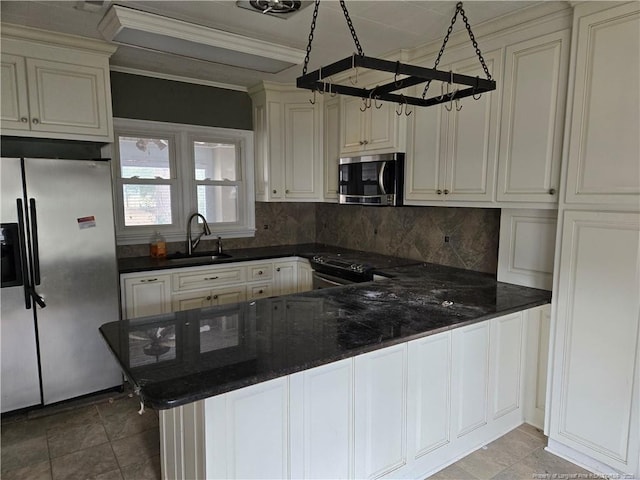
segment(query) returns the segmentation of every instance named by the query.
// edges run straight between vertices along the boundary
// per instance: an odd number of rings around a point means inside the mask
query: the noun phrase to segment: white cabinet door
[[[482,95],[478,100],[468,97],[460,101],[461,110],[457,112],[455,101],[451,107],[451,111],[447,112],[448,122],[447,162],[443,190],[446,200],[491,201],[493,197],[495,168],[497,152],[496,147],[496,134],[498,122],[499,91],[493,91]],[[471,76],[485,76],[477,57],[454,63],[451,67],[454,72]],[[501,70],[501,51],[492,51],[484,55],[486,63],[494,78],[500,78]]]
[[[526,362],[524,384],[524,421],[540,429],[544,429],[544,424],[546,405],[546,400],[548,365],[549,344],[550,336],[550,321],[551,309],[549,304],[524,312],[526,335]]]
[[[275,295],[286,295],[297,292],[298,288],[297,283],[297,278],[298,264],[296,260],[288,260],[290,261],[274,262],[274,270],[273,293]]]
[[[36,59],[26,59],[31,124],[32,131],[78,134],[97,137],[110,135],[108,113],[110,109],[107,103],[106,88],[108,84],[104,76],[109,74],[101,68]]]
[[[388,102],[381,102],[376,104],[380,107],[378,109],[374,103],[366,112],[365,137],[366,144],[365,145],[367,150],[376,150],[392,148],[396,146],[396,130],[398,121],[395,111],[395,105]]]
[[[236,286],[232,286],[225,288],[217,288],[212,291],[211,305],[219,305],[242,302],[246,300],[246,285],[238,285]]]
[[[283,377],[231,392],[225,395],[225,412],[217,411],[217,415],[225,415],[225,431],[217,431],[218,442],[226,445],[226,475],[220,478],[239,479],[281,479],[290,478],[289,465],[289,429],[288,425],[289,407],[288,377]]]
[[[566,445],[622,472],[633,473],[638,467],[640,410],[640,358],[638,354],[640,310],[640,274],[639,269],[640,219],[637,213],[613,213],[582,211],[566,211],[564,215],[558,286],[554,299],[555,325],[553,379],[549,438]]]
[[[575,50],[575,81],[571,97],[572,110],[570,122],[568,150],[565,155],[568,160],[565,201],[570,204],[581,203],[602,203],[638,206],[640,195],[640,111],[640,25],[640,8],[636,1],[603,10],[603,3],[587,2],[576,7],[574,14],[573,42]],[[620,78],[619,82],[612,84],[612,74]],[[619,88],[623,92],[611,92]]]
[[[318,150],[318,142],[322,131],[319,121],[318,108],[310,104],[305,97],[303,103],[291,103],[284,101],[284,115],[285,129],[284,133],[285,149],[284,175],[285,179],[285,196],[289,199],[318,198],[319,194],[318,187],[322,180],[318,178],[319,169],[315,166],[319,165]]]
[[[521,408],[522,404],[522,386],[524,362],[524,345],[525,334],[523,326],[522,314],[518,312],[491,320],[490,356],[491,414],[491,419],[495,420]]]
[[[349,154],[373,151],[393,151],[398,149],[398,134],[399,122],[395,112],[395,105],[388,102],[377,102],[363,112],[364,103],[360,97],[343,97],[341,105],[341,154]]]
[[[312,290],[312,277],[313,271],[310,265],[308,260],[298,260],[297,277],[297,290],[299,293],[308,291]]]
[[[128,319],[146,316],[163,314],[171,312],[171,275],[128,276],[124,275],[121,277],[123,292],[123,306],[124,318]]]
[[[26,73],[25,59],[21,56],[5,54],[1,55],[1,80],[0,84],[1,92],[1,120],[3,129],[26,130],[30,129]]]
[[[340,126],[341,130],[340,145],[340,153],[345,154],[352,153],[356,153],[364,150],[365,130],[365,113],[360,110],[363,104],[362,99],[355,97],[343,97],[341,105],[341,119]]]
[[[506,50],[505,77],[503,92],[499,157],[499,176],[497,196],[498,201],[558,203],[559,180],[568,69],[570,30],[564,30],[508,46]]]
[[[452,347],[453,351],[452,356],[453,360],[452,371],[453,384],[452,391],[452,432],[455,439],[460,439],[487,425],[488,419],[489,362],[489,322],[483,322],[464,327],[453,331]]]
[[[172,311],[176,312],[181,311],[208,307],[212,305],[212,294],[210,290],[201,291],[178,294],[172,296]]]
[[[407,344],[402,344],[359,356],[355,360],[355,478],[364,479],[378,478],[403,466],[407,462],[406,445],[406,385],[407,363]]]
[[[407,435],[408,441],[408,456],[410,460],[414,460],[450,444],[451,390],[451,331],[409,342],[408,403]]]
[[[324,199],[332,201],[337,200],[338,196],[338,164],[340,156],[340,98],[336,97],[325,102],[323,122],[324,126],[324,143],[323,147],[324,165]]]
[[[353,452],[354,448],[353,421],[353,359],[347,359],[306,371],[290,376],[291,476],[298,479],[344,479],[353,478]]]

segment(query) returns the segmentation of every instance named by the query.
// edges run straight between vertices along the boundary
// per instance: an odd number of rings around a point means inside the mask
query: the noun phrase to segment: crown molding
[[[200,79],[150,71],[134,68],[111,65],[110,67],[110,71],[129,74],[161,79],[185,83],[188,83],[223,89],[245,92],[249,92],[247,87]]]
[[[0,36],[4,39],[14,39],[34,42],[49,46],[53,45],[58,46],[70,47],[92,53],[111,56],[117,50],[117,46],[102,40],[50,31],[25,26],[6,23],[0,23]]]

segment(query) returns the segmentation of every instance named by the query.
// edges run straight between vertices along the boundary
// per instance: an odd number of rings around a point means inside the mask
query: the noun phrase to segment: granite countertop
[[[174,262],[164,259],[156,259],[149,257],[140,257],[122,258],[118,260],[119,273],[129,273],[156,270],[191,267],[205,265],[215,265],[245,261],[260,260],[296,256],[310,259],[315,255],[346,255],[362,259],[359,263],[366,263],[374,266],[378,269],[420,263],[418,260],[408,259],[348,249],[321,244],[311,243],[313,244],[299,244],[228,250],[223,251],[231,257],[219,259],[212,262],[205,257],[195,257],[191,259]]]
[[[551,292],[499,282],[491,275],[432,264],[421,263],[407,266],[385,267],[379,269],[388,279],[230,305],[191,310],[156,316],[106,323],[100,330],[128,378],[136,385],[145,404],[158,409],[167,409],[360,354],[550,302]]]

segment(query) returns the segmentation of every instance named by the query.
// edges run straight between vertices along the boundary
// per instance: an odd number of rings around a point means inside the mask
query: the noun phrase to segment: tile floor
[[[143,480],[160,478],[159,440],[157,411],[148,410],[142,415],[138,415],[139,402],[125,394],[117,394],[93,400],[59,411],[44,410],[17,417],[3,419],[1,430],[1,479],[6,480],[65,480],[70,479],[115,480]],[[550,474],[545,478],[552,478],[552,474],[565,474],[564,478],[572,478],[567,474],[589,474],[586,470],[544,451],[546,439],[540,431],[528,425],[522,425],[432,476],[429,480],[510,480],[543,478],[540,474]]]

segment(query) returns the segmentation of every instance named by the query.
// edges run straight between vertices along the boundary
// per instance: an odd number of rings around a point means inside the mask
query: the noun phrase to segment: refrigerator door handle
[[[29,200],[31,215],[30,214],[31,228],[32,239],[33,255],[33,260],[32,258],[33,266],[34,277],[33,279],[34,285],[40,285],[41,281],[40,274],[39,251],[37,223],[36,203],[34,197]]]
[[[31,309],[32,306],[31,301],[32,298],[30,290],[30,279],[28,273],[26,258],[26,244],[25,231],[24,212],[22,199],[16,199],[18,226],[19,231],[18,234],[20,254],[20,258],[24,292],[25,302],[25,309]]]

